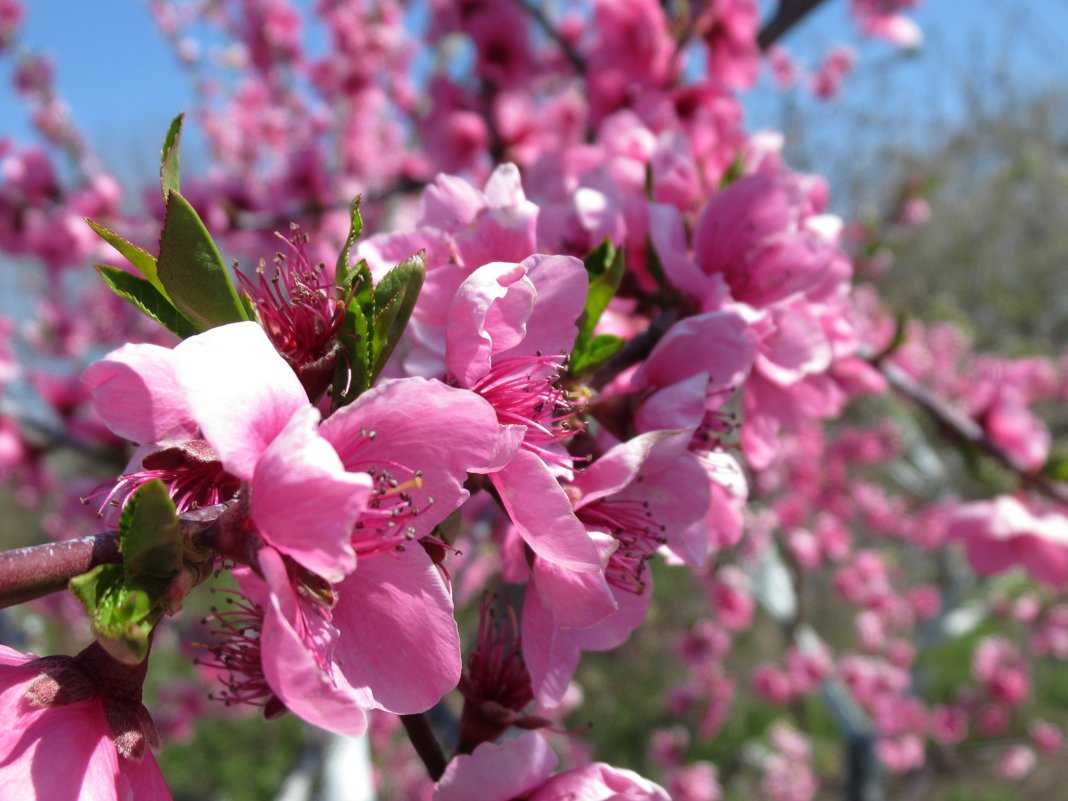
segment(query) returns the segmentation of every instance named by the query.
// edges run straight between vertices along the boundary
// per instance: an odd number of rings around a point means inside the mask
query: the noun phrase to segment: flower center
[[[91,499],[104,496],[97,515],[104,518],[107,507],[122,509],[136,491],[147,482],[158,478],[166,486],[179,514],[204,506],[211,506],[233,498],[240,488],[240,481],[226,471],[215,453],[205,440],[192,440],[151,453],[142,460],[143,470],[121,476],[113,483],[105,483],[96,488],[86,497],[81,498],[82,503],[88,504]]]
[[[300,234],[294,225],[294,231],[288,239],[277,233],[287,244],[290,253],[276,252],[272,277],[267,278],[265,261],[261,259],[256,271],[256,281],[235,270],[239,282],[254,305],[261,325],[280,354],[295,368],[312,363],[326,356],[344,318],[347,303],[337,297],[337,290],[324,280],[324,264],[312,265],[306,247],[309,240],[307,234]]]
[[[226,608],[213,606],[210,615],[203,620],[212,628],[213,642],[207,646],[212,658],[195,660],[200,665],[220,671],[219,678],[224,688],[217,694],[212,694],[208,698],[221,701],[227,706],[246,704],[263,707],[265,717],[272,718],[284,711],[284,707],[267,682],[262,668],[261,639],[264,616],[264,609],[235,591],[212,589],[225,595]]]
[[[376,439],[376,431],[362,428],[357,436],[343,446],[334,445],[347,471],[365,471],[372,478],[374,486],[370,500],[354,526],[352,544],[358,555],[368,555],[388,550],[404,551],[407,543],[414,539],[417,532],[411,522],[436,501],[432,496],[422,497],[423,473],[398,462],[385,460],[379,457],[367,458],[360,453],[363,447]]]
[[[495,361],[490,371],[470,388],[494,406],[500,424],[520,424],[527,427],[523,447],[546,461],[570,468],[574,463],[573,458],[550,448],[574,436],[583,429],[577,418],[582,411],[570,392],[562,386],[561,377],[567,365],[567,357],[562,355],[547,356],[539,353],[532,356],[514,356]]]
[[[618,543],[616,550],[610,555],[606,569],[606,579],[617,588],[637,594],[643,594],[647,584],[644,578],[647,563],[659,546],[667,542],[663,534],[667,527],[655,523],[647,501],[617,498],[608,498],[599,500],[576,511],[576,516],[586,525],[607,531]]]

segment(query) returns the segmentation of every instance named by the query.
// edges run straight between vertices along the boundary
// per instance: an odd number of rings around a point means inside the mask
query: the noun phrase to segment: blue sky
[[[24,42],[47,51],[56,63],[60,90],[97,150],[120,175],[130,176],[154,163],[163,131],[174,114],[193,104],[189,78],[178,67],[168,46],[159,38],[143,2],[71,2],[67,0],[32,0],[28,5]],[[999,63],[1030,86],[1048,87],[1068,85],[1068,1],[1059,0],[925,0],[915,16],[926,32],[925,48],[916,56],[905,58],[891,48],[876,44],[863,47],[861,69],[847,87],[842,103],[856,107],[870,107],[913,119],[951,120],[962,113],[960,82],[978,63],[991,73]],[[804,61],[814,65],[828,46],[838,42],[857,42],[856,32],[848,21],[846,0],[830,0],[791,33],[783,43]],[[775,92],[759,88],[745,99],[751,127],[774,127],[781,122],[782,102]],[[0,88],[0,135],[11,134],[24,141],[30,135],[24,112],[6,87]],[[832,103],[817,111],[833,135],[837,111]],[[804,98],[798,104],[816,107]]]

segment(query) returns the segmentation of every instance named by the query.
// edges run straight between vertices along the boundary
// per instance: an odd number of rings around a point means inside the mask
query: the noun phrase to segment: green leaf
[[[200,330],[206,330],[216,326],[250,319],[236,292],[218,249],[196,211],[180,193],[172,190],[167,198],[167,209],[160,240],[160,255],[157,263],[159,277],[175,306]]]
[[[164,141],[161,153],[160,180],[161,191],[164,201],[168,201],[169,193],[180,191],[180,172],[179,168],[180,158],[180,142],[184,113],[176,116],[170,125]]]
[[[624,346],[626,340],[618,336],[609,334],[601,334],[593,338],[584,348],[579,356],[572,356],[571,365],[571,372],[577,376],[598,366],[612,357]]]
[[[183,339],[196,334],[197,330],[151,282],[114,267],[103,265],[93,265],[106,284],[115,294],[131,303],[141,312]]]
[[[155,479],[144,484],[129,500],[123,510],[119,524],[120,544],[127,573],[130,577],[147,582],[158,580],[170,581],[181,569],[183,564],[183,547],[179,521],[174,503],[162,481]]]
[[[745,174],[746,160],[744,151],[740,151],[729,166],[722,176],[720,182],[720,188],[724,188],[735,182]]]
[[[184,546],[175,506],[162,481],[154,480],[145,484],[134,493],[123,510],[119,524],[120,548],[123,554],[123,563],[102,565],[70,582],[71,590],[87,609],[97,641],[115,658],[130,664],[137,664],[147,656],[151,630],[171,606],[168,591],[171,582],[183,569]]]
[[[1047,461],[1041,470],[1041,475],[1058,482],[1068,482],[1068,453],[1060,452],[1055,450],[1049,457]]]
[[[166,292],[157,274],[157,263],[155,257],[106,228],[100,225],[91,219],[86,218],[86,222],[99,236],[112,246],[124,257],[162,294],[166,297]]]
[[[599,320],[618,288],[625,271],[624,253],[606,239],[586,256],[584,261],[588,277],[589,287],[585,307],[578,321],[578,332],[572,350],[570,372],[576,376],[597,361],[592,356],[590,349],[594,341],[594,330]],[[607,345],[601,344],[598,353],[604,352]]]
[[[336,285],[341,286],[351,286],[350,280],[354,272],[349,263],[351,249],[361,234],[363,225],[359,209],[361,202],[361,195],[356,195],[350,205],[350,229],[344,246],[339,254],[336,266]]]
[[[348,274],[347,284],[341,286],[351,295],[338,338],[346,357],[337,361],[332,392],[335,408],[350,403],[373,384],[372,367],[372,354],[375,317],[375,297],[370,270],[362,259]]]
[[[376,312],[374,321],[372,363],[372,382],[382,370],[403,334],[420,293],[426,273],[426,253],[421,251],[392,268],[374,288],[374,295]]]
[[[141,589],[128,586],[122,565],[107,564],[99,566],[90,572],[71,579],[70,588],[89,613],[93,630],[102,647],[113,657],[127,664],[138,664],[147,656],[151,630],[159,618],[153,611],[148,593]]]

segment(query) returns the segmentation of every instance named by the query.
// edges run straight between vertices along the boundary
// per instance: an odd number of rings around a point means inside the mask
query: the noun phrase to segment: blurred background
[[[911,320],[954,323],[982,350],[1017,356],[1057,356],[1068,346],[1068,7],[1064,0],[926,0],[913,16],[924,32],[923,46],[911,52],[858,40],[842,0],[830,0],[781,42],[798,64],[814,71],[830,47],[845,43],[862,55],[835,98],[819,99],[802,84],[781,90],[767,74],[743,99],[750,131],[766,127],[784,132],[787,161],[794,169],[822,174],[830,184],[832,210],[865,230],[857,269],[878,272],[887,306]],[[734,693],[730,714],[707,736],[698,735],[711,708],[694,696],[692,677],[675,655],[708,613],[708,587],[660,563],[652,617],[621,651],[586,655],[578,677],[584,699],[566,724],[575,728],[603,719],[586,733],[597,758],[656,776],[659,764],[649,734],[659,732],[661,749],[681,739],[690,759],[714,762],[726,799],[760,798],[759,780],[746,772],[762,736],[784,712],[742,691]],[[58,89],[102,160],[130,186],[150,185],[162,133],[175,113],[194,105],[194,87],[141,3],[71,3],[64,0],[32,0],[21,40],[53,58]],[[201,717],[208,706],[173,636],[172,672],[153,669],[155,701],[165,732],[161,764],[176,799],[234,801],[301,798],[314,785],[329,799],[360,798],[357,787],[330,778],[329,770],[367,760],[367,742],[342,742],[310,730],[291,716],[267,725],[237,712]],[[939,801],[1000,801],[1065,797],[1068,765],[1049,759],[1018,786],[989,782],[994,747],[985,743],[947,756],[936,754],[923,775],[889,778],[887,797]],[[54,600],[0,617],[1,640],[65,645],[83,640],[84,632]],[[841,798],[839,732],[826,705],[808,697],[786,712],[813,737],[816,772],[829,778],[818,798]],[[986,621],[950,643],[932,647],[920,659],[935,698],[967,682],[975,641],[997,628]],[[412,766],[393,722],[381,719],[371,737],[380,771],[380,799],[405,799]],[[781,650],[783,634],[774,619],[758,616],[717,670],[743,684],[766,653]],[[25,297],[38,291],[44,276],[11,259],[0,259],[0,314],[26,320]],[[1068,668],[1043,667],[1031,704],[1053,723],[1068,724]],[[5,547],[36,541],[43,521],[4,490],[0,497]],[[809,587],[810,615],[827,638],[847,640],[852,623],[830,599],[828,587]],[[0,138],[35,139],[24,107],[6,84],[0,87]],[[207,168],[205,142],[192,125],[182,151],[191,173]],[[895,564],[920,574],[933,569],[922,557],[902,549]],[[851,412],[866,422],[893,412],[874,403]],[[414,31],[425,25],[425,10],[413,2],[406,24]],[[1064,409],[1046,409],[1056,432],[1068,422]],[[306,46],[314,52],[324,33],[308,23]],[[933,455],[948,470],[956,469],[953,455]],[[893,484],[892,474],[872,478]],[[1007,598],[1021,590],[1005,585]]]

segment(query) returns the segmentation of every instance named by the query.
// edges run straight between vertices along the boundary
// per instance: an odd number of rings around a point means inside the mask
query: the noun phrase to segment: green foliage
[[[348,274],[349,285],[346,289],[351,295],[343,322],[339,332],[339,340],[347,358],[336,363],[333,395],[335,406],[347,405],[370,387],[373,381],[373,333],[375,306],[374,292],[370,271],[365,261],[361,260]]]
[[[152,255],[87,217],[86,222],[99,236],[112,246],[136,268],[147,281],[166,298],[166,292],[158,276],[156,259]]]
[[[158,273],[167,293],[179,310],[201,331],[220,325],[250,319],[246,309],[239,299],[218,249],[196,211],[180,193],[173,190],[168,194],[166,214],[161,234]]]
[[[183,339],[197,333],[196,329],[151,282],[116,268],[104,265],[93,265],[105,283],[115,294],[129,302],[141,312]]]
[[[373,380],[381,372],[404,332],[422,287],[426,271],[425,252],[420,252],[402,262],[389,271],[374,288],[375,312],[373,335]]]
[[[572,375],[580,375],[610,358],[624,345],[624,339],[611,335],[594,336],[595,327],[618,289],[625,271],[624,253],[606,239],[586,256],[584,262],[588,277],[589,287],[585,307],[578,321],[578,333],[572,350],[570,368]]]
[[[339,336],[346,358],[338,362],[335,372],[333,395],[335,406],[347,405],[371,386],[384,367],[404,332],[422,287],[426,271],[425,254],[421,252],[405,260],[389,271],[377,285],[373,285],[371,273],[364,259],[350,267],[350,252],[362,229],[362,219],[359,211],[360,199],[358,195],[352,202],[350,229],[346,242],[337,260],[336,283],[350,298]]]
[[[164,141],[161,153],[160,176],[160,184],[163,200],[167,202],[170,193],[180,191],[179,165],[180,161],[180,140],[184,114],[178,114],[170,125]]]
[[[249,714],[221,719],[201,718],[196,727],[196,738],[186,743],[168,742],[159,757],[159,763],[175,801],[202,801],[206,799],[225,799],[229,801],[268,801],[277,797],[279,789],[287,776],[297,765],[307,746],[308,728],[292,714],[265,723],[260,715]]]
[[[167,588],[182,569],[183,551],[180,527],[174,504],[162,482],[154,479],[139,488],[129,500],[121,516],[119,526],[120,548],[124,557],[122,565],[106,564],[71,580],[71,590],[88,611],[97,640],[116,659],[133,665],[147,657],[151,630],[168,609]]]
[[[339,287],[347,287],[351,285],[352,273],[350,266],[350,253],[352,248],[362,232],[363,224],[360,212],[361,196],[357,195],[350,204],[350,229],[344,245],[339,254],[336,266],[336,282]]]

